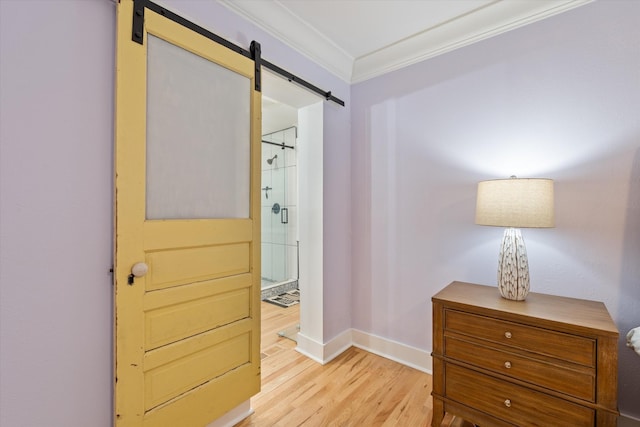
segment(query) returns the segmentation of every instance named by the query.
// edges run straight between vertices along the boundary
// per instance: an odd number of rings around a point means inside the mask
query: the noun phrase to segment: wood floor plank
[[[360,349],[352,347],[324,366],[295,351],[296,342],[280,336],[278,332],[295,326],[299,321],[299,305],[283,308],[262,302],[262,391],[252,399],[251,403],[255,413],[235,426],[238,427],[288,427],[301,426],[310,427],[339,426],[343,427],[378,426],[406,426],[415,427],[430,426],[432,417],[431,376],[425,373]],[[441,427],[467,427],[468,423],[447,415]]]

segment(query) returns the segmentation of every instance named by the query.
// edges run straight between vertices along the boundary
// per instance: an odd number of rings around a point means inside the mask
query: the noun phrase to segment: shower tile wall
[[[262,143],[262,187],[261,198],[262,220],[262,269],[263,287],[297,278],[297,238],[298,234],[297,225],[297,179],[296,150]],[[286,129],[263,136],[262,140],[296,147],[296,127]],[[282,208],[288,209],[288,223],[283,223],[287,215],[282,214]],[[277,202],[280,212],[275,214],[274,206]]]

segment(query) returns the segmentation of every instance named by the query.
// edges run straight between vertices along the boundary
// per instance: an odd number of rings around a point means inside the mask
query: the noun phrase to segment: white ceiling
[[[217,0],[222,4],[253,22],[283,42],[305,55],[345,81],[351,83],[359,82],[406,66],[588,3],[593,0]],[[268,52],[262,52],[268,60]]]

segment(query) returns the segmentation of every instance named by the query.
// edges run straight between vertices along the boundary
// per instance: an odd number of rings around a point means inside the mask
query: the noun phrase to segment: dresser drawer
[[[509,376],[520,380],[563,393],[591,402],[595,402],[595,369],[577,365],[567,365],[563,366],[509,352],[507,347],[498,346],[493,347],[481,345],[453,337],[445,337],[445,344],[444,348],[445,356],[454,359]]]
[[[591,367],[595,367],[595,341],[591,339],[524,325],[449,309],[445,310],[444,323],[445,330],[453,331],[462,334],[545,355]]]
[[[445,397],[509,422],[521,427],[534,426],[566,426],[579,427],[593,426],[595,422],[595,414],[592,409],[557,398],[482,374],[478,372],[455,365],[446,363],[444,368],[445,372]]]

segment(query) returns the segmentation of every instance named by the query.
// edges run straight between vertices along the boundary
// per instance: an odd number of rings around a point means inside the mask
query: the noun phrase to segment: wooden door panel
[[[250,361],[250,332],[246,333],[221,342],[215,345],[194,353],[175,359],[166,364],[145,372],[145,409],[148,410],[182,394]]]
[[[239,242],[250,242],[253,238],[253,221],[249,219],[219,219],[213,222],[209,220],[182,220],[160,221],[144,221],[144,249],[149,252],[169,247],[174,248],[197,247],[207,245],[221,245]]]
[[[246,364],[234,370],[232,375],[224,375],[207,382],[201,386],[185,393],[167,404],[161,405],[147,412],[143,420],[143,426],[151,427],[203,426],[220,414],[225,412],[226,401],[232,402],[235,407],[246,400],[246,384],[252,382],[255,375],[251,366]],[[219,395],[225,395],[225,403],[219,403]],[[258,392],[259,388],[255,388],[254,393]]]
[[[252,286],[253,274],[242,274],[213,280],[197,282],[184,287],[169,288],[159,291],[150,292],[146,294],[144,301],[144,310],[147,312],[156,309],[185,302],[202,298],[219,293],[223,293],[246,287]]]
[[[207,297],[146,312],[145,317],[146,349],[151,350],[163,345],[169,344],[179,340],[249,317],[250,288],[248,287],[224,293],[213,293]]]
[[[154,369],[190,354],[193,354],[205,350],[210,347],[214,347],[221,343],[234,337],[239,336],[251,331],[252,324],[251,319],[245,319],[240,321],[182,340],[174,344],[146,352],[144,358],[144,367],[146,371]]]
[[[146,253],[146,261],[149,267],[146,283],[146,290],[150,291],[163,289],[174,286],[179,286],[198,281],[202,281],[250,272],[250,252],[251,248],[249,243],[237,243],[235,244],[210,246],[184,249],[169,249],[162,251]]]

